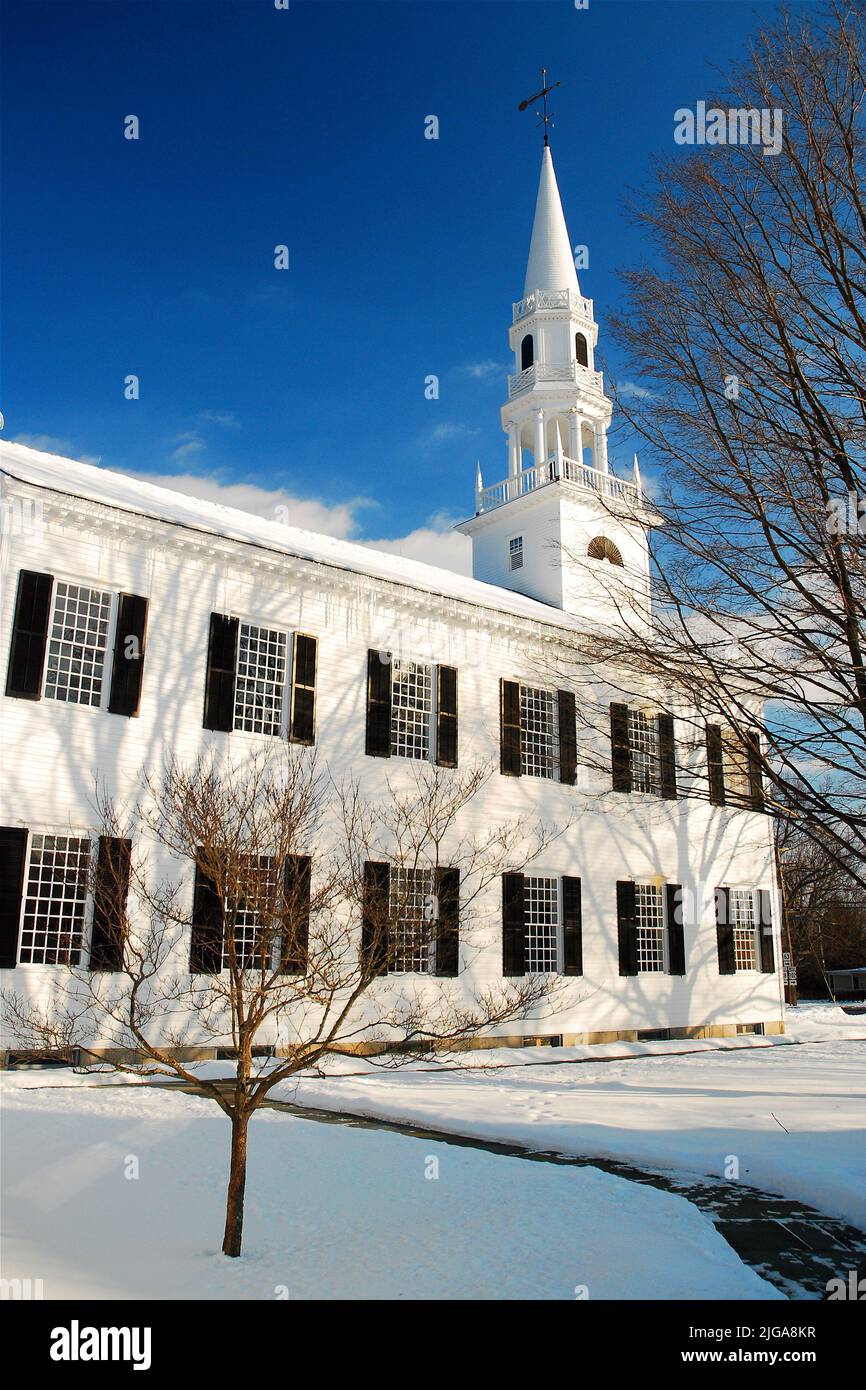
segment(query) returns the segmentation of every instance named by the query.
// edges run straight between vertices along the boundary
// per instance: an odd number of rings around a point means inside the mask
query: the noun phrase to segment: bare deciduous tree
[[[625,694],[652,692],[672,709],[699,711],[685,741],[699,743],[707,720],[727,728],[742,745],[757,730],[768,802],[841,857],[862,885],[866,883],[866,283],[866,192],[863,179],[864,7],[859,2],[798,16],[758,34],[749,63],[708,106],[782,113],[783,139],[779,154],[749,142],[680,149],[659,168],[657,185],[635,212],[658,264],[626,275],[627,304],[614,326],[641,390],[619,401],[620,412],[646,441],[653,504],[662,519],[653,544],[651,589],[654,623],[647,627],[646,588],[637,575],[575,555],[566,558],[607,574],[614,620],[605,635],[581,636],[574,644],[575,664],[587,672],[585,714],[591,718],[593,672],[609,669]],[[688,794],[709,794],[705,780]]]
[[[289,748],[278,755],[258,754],[238,765],[203,756],[188,767],[173,758],[159,776],[146,775],[137,804],[125,817],[109,797],[98,795],[104,847],[91,882],[95,910],[89,969],[74,965],[48,1006],[16,993],[3,995],[9,1022],[21,1046],[55,1053],[77,1047],[86,1061],[149,1077],[172,1079],[217,1104],[232,1124],[223,1253],[236,1257],[241,1251],[249,1119],[277,1086],[332,1055],[364,1045],[385,1065],[399,1065],[420,1052],[464,1043],[483,1031],[549,1008],[558,982],[533,974],[474,989],[470,966],[495,936],[486,927],[498,922],[488,890],[503,872],[524,867],[564,828],[503,819],[478,832],[466,829],[473,802],[489,777],[489,769],[445,770],[426,764],[396,771],[384,790],[348,777],[338,784],[317,768],[314,755]],[[228,1082],[208,1078],[189,1060],[203,1044],[230,1050],[236,1065]]]

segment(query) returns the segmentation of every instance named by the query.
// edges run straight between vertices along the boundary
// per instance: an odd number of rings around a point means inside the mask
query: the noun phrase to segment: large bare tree
[[[487,1029],[550,1009],[557,981],[533,974],[474,988],[472,967],[479,952],[496,940],[495,878],[528,863],[564,828],[501,818],[474,830],[473,804],[490,777],[487,767],[447,770],[425,764],[396,770],[385,781],[333,780],[309,752],[288,748],[232,764],[207,755],[187,766],[172,758],[158,776],[144,775],[141,797],[126,814],[108,796],[97,794],[103,836],[90,882],[95,906],[88,969],[76,965],[47,1005],[15,992],[3,995],[7,1020],[20,1045],[55,1054],[77,1048],[84,1063],[176,1082],[216,1103],[232,1123],[223,1253],[235,1257],[241,1253],[249,1121],[274,1088],[331,1055],[364,1045],[393,1067],[427,1050],[462,1044]],[[228,1081],[210,1079],[190,1061],[193,1046],[229,1049],[234,1064]]]
[[[757,35],[749,61],[706,106],[782,119],[781,148],[774,154],[763,141],[675,147],[634,211],[654,262],[626,274],[626,305],[613,324],[639,391],[620,394],[619,412],[646,443],[641,456],[661,523],[653,541],[651,587],[654,623],[648,630],[639,579],[609,567],[609,591],[618,611],[607,635],[575,642],[576,666],[593,675],[603,662],[625,694],[654,692],[678,711],[698,711],[686,743],[698,744],[706,721],[723,726],[743,745],[758,732],[767,802],[840,856],[863,885],[866,880],[866,190],[864,186],[864,7],[857,1],[787,17]],[[689,795],[710,794],[706,779],[691,782]],[[734,131],[761,128],[738,119]],[[605,567],[571,554],[571,561]]]

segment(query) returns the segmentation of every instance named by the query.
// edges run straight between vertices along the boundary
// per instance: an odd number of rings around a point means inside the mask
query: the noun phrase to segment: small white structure
[[[535,970],[569,976],[555,1016],[501,1028],[495,1041],[546,1036],[567,1042],[782,1030],[777,901],[770,827],[756,767],[713,725],[695,739],[695,712],[676,709],[663,691],[629,705],[600,671],[594,699],[610,715],[603,729],[577,729],[575,695],[552,675],[578,627],[612,624],[625,597],[648,617],[648,530],[655,518],[643,499],[637,466],[627,481],[611,472],[606,441],[612,410],[593,360],[599,333],[591,303],[580,292],[549,149],[545,147],[524,294],[513,307],[509,339],[516,361],[501,419],[509,441],[505,476],[488,487],[477,475],[475,514],[458,528],[473,540],[473,579],[299,530],[19,445],[0,444],[6,511],[27,520],[2,535],[1,694],[4,764],[0,790],[0,982],[39,1000],[60,989],[69,958],[100,968],[91,902],[70,884],[98,849],[92,804],[94,773],[120,803],[131,796],[142,765],[157,766],[168,749],[186,759],[212,747],[236,751],[277,737],[312,743],[336,776],[351,769],[373,790],[423,758],[447,767],[486,759],[500,768],[472,810],[479,826],[517,815],[573,825],[510,894],[507,924],[480,954],[455,953],[452,970],[424,956],[415,975],[454,974],[453,989]],[[406,988],[405,972],[375,983],[382,991]],[[490,914],[501,922],[503,895],[491,888]],[[191,942],[178,942],[179,957],[196,969]],[[373,660],[383,649],[394,655],[384,675]]]

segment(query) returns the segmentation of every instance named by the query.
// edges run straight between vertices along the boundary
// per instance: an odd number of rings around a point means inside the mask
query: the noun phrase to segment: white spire
[[[632,475],[633,473],[633,482],[638,491],[639,495],[642,487],[637,451],[633,456]]]
[[[579,286],[549,146],[544,146],[542,166],[524,289],[524,297],[538,289],[551,291],[571,289],[579,294]]]

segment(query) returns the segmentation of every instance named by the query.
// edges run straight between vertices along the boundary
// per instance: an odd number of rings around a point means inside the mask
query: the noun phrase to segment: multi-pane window
[[[59,581],[56,585],[48,648],[44,696],[66,702],[99,706],[102,698],[103,679],[111,616],[112,593]]]
[[[659,746],[657,722],[653,714],[640,709],[628,708],[628,736],[632,790],[654,794],[658,794],[660,783]]]
[[[751,889],[731,889],[729,895],[729,906],[730,922],[733,932],[735,966],[737,970],[753,970],[757,968],[756,955],[755,899]]]
[[[509,540],[509,570],[514,571],[523,567],[524,560],[523,547],[523,535],[514,537]]]
[[[392,665],[391,700],[391,755],[427,760],[430,755],[431,730],[433,703],[433,666],[415,661],[394,659]]]
[[[78,964],[83,942],[91,847],[90,838],[41,834],[34,834],[31,839],[30,859],[25,895],[19,961],[29,964]]]
[[[725,792],[732,801],[749,802],[751,795],[749,760],[747,747],[733,730],[722,730],[722,744]]]
[[[663,894],[661,888],[651,884],[635,884],[635,899],[637,930],[637,967],[639,972],[665,972],[665,923]]]
[[[238,635],[237,674],[235,690],[234,728],[245,732],[278,736],[282,732],[287,653],[287,641],[285,633],[241,622]]]
[[[392,973],[432,973],[435,967],[435,949],[433,875],[430,869],[412,869],[396,866],[391,869],[389,885],[389,914],[391,922],[391,957],[389,968]]]
[[[557,693],[520,685],[521,761],[524,774],[552,779],[557,775],[559,759],[558,701]]]
[[[559,883],[557,878],[525,876],[524,883],[525,967],[527,973],[548,973],[557,971],[559,954]]]
[[[275,929],[275,916],[277,893],[277,882],[273,859],[268,856],[248,856],[243,860],[244,892],[227,903],[227,918],[233,929],[235,956],[238,967],[245,970],[258,970],[262,968],[263,956],[268,969],[273,964],[277,943]],[[229,969],[229,956],[228,941],[223,942],[222,969]]]

